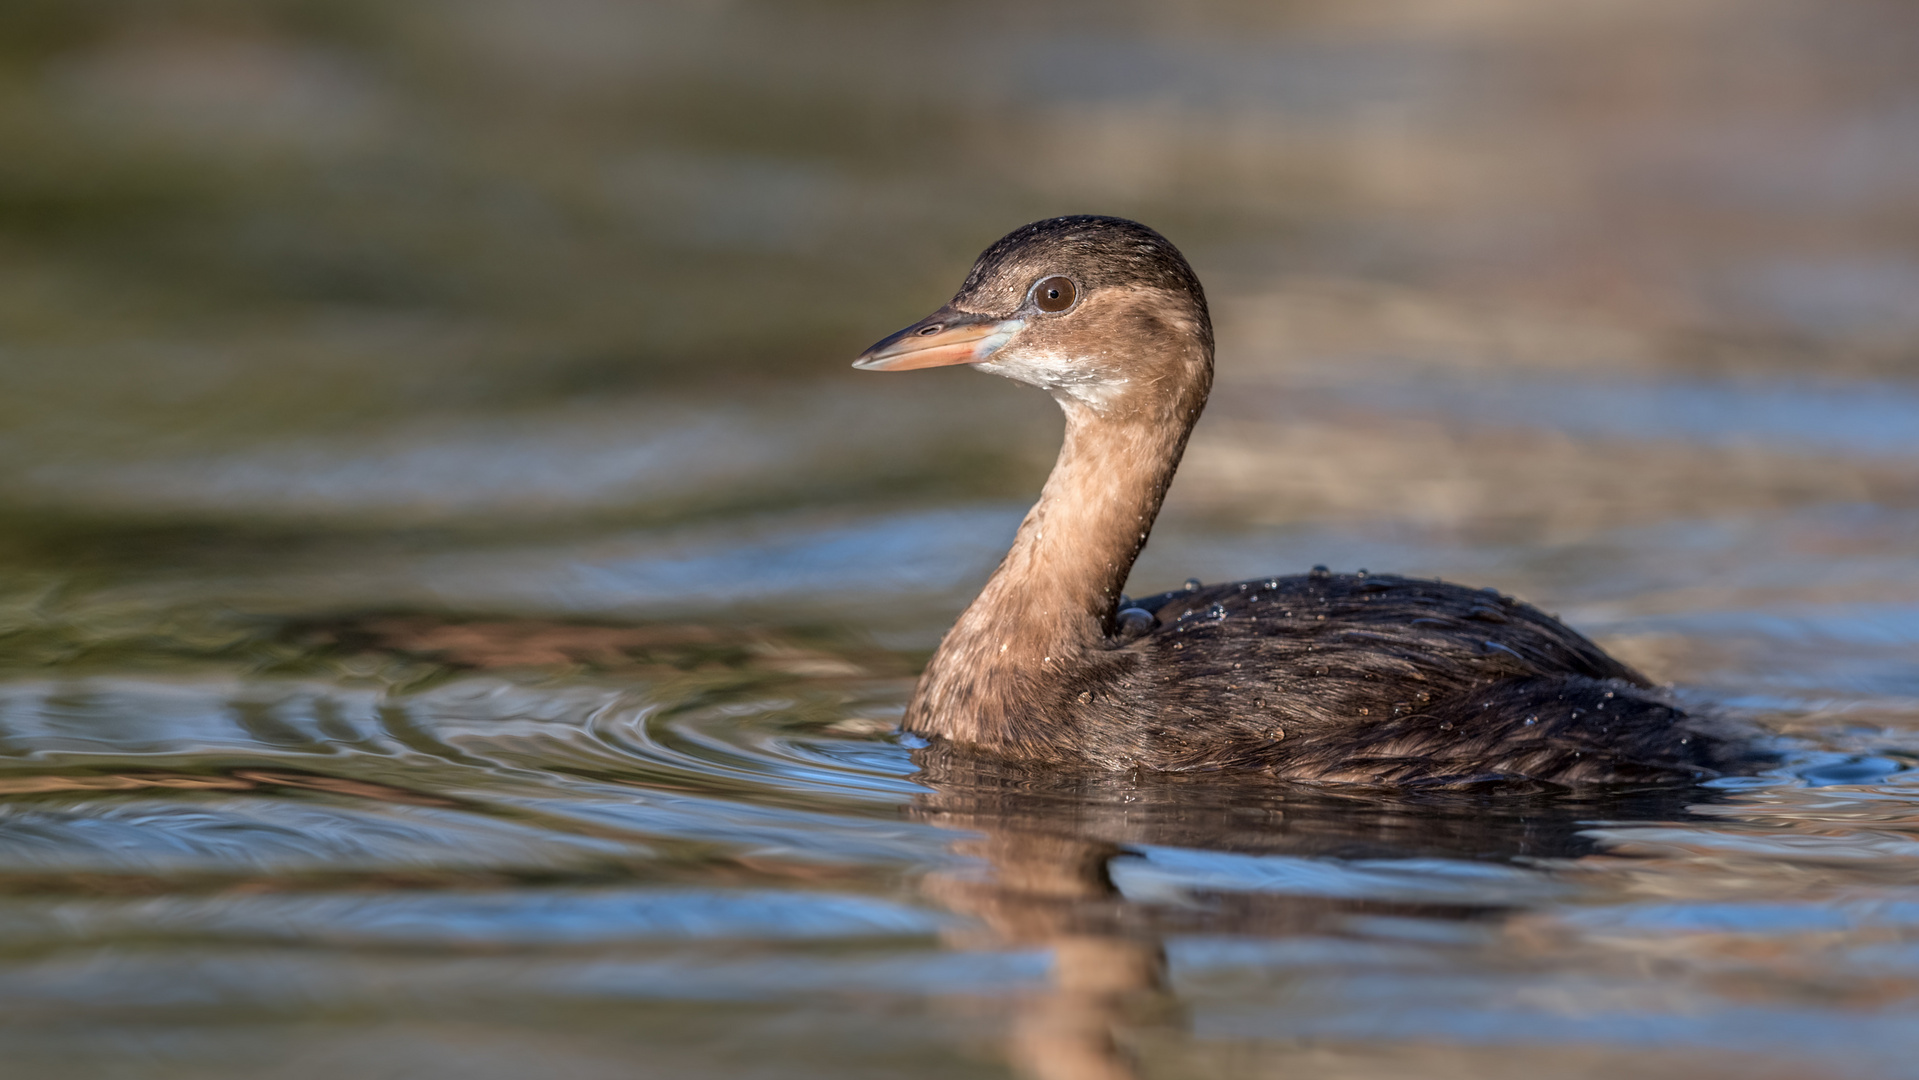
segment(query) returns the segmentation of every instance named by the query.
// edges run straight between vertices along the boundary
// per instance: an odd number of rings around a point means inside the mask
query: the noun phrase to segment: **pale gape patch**
[[[1088,357],[1067,352],[1026,348],[1002,359],[990,359],[973,364],[974,369],[1047,390],[1065,406],[1069,400],[1092,407],[1101,413],[1131,380]]]

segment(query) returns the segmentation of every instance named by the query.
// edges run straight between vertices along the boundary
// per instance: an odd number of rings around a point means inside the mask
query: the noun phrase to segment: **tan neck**
[[[907,730],[969,742],[994,743],[1022,711],[1045,706],[1051,693],[1066,685],[1111,632],[1118,598],[1156,518],[1208,389],[1204,381],[1154,408],[1100,410],[1082,402],[1061,399],[1068,418],[1063,446],[1038,502],[1027,514],[1006,557],[981,592],[948,633],[920,681],[905,721]]]

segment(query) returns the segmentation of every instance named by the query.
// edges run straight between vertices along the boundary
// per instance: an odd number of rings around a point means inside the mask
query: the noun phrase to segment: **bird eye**
[[[1076,287],[1071,280],[1063,276],[1051,276],[1040,281],[1034,286],[1033,295],[1035,304],[1042,312],[1059,312],[1071,307],[1076,299]]]

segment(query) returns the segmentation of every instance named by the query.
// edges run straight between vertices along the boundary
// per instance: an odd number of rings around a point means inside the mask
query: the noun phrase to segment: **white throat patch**
[[[1064,405],[1070,400],[1103,412],[1113,397],[1122,391],[1129,380],[1109,374],[1096,359],[1049,351],[1019,350],[1017,355],[999,355],[972,365],[976,370],[997,375],[1046,390]]]

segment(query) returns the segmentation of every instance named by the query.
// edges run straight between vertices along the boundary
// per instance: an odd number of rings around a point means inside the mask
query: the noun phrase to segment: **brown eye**
[[[1034,287],[1033,296],[1035,304],[1041,311],[1050,312],[1063,311],[1072,306],[1076,299],[1076,288],[1071,280],[1063,276],[1052,276],[1042,280]]]

